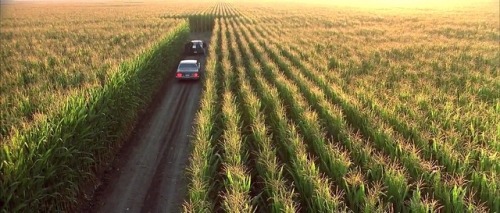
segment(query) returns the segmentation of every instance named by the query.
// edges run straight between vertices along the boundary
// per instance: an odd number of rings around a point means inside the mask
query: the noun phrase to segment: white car
[[[200,63],[196,60],[182,60],[179,64],[176,74],[176,78],[181,80],[183,79],[187,79],[198,80],[200,77]]]

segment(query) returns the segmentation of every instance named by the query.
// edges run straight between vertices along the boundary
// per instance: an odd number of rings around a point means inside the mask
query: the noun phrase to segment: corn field
[[[481,7],[464,10],[384,10],[376,11],[297,4],[245,3],[217,3],[210,11],[215,18],[201,99],[193,134],[193,146],[188,173],[190,179],[189,190],[182,209],[186,212],[472,212],[500,212],[500,75],[500,53],[498,49],[500,34],[498,11]]]
[[[316,3],[223,2],[199,1],[190,6],[180,0],[136,5],[132,3],[77,6],[70,4],[13,4],[1,9],[0,32],[0,212],[42,211],[47,212],[75,211],[84,191],[97,183],[96,172],[111,161],[163,79],[177,63],[190,32],[212,31],[204,76],[202,94],[192,133],[192,147],[187,174],[189,181],[188,190],[182,208],[186,212],[500,212],[500,50],[500,28],[498,2],[454,9],[358,8]]]
[[[110,164],[140,116],[165,78],[177,64],[190,33],[189,22],[183,19],[167,19],[160,17],[164,12],[176,10],[177,4],[169,5],[162,4],[139,7],[119,7],[118,11],[111,5],[91,5],[87,8],[80,5],[64,4],[54,14],[54,5],[34,4],[14,4],[2,9],[1,34],[1,64],[0,81],[1,89],[0,104],[2,136],[0,155],[0,212],[74,212],[82,202],[89,198],[87,193],[97,187],[99,179],[98,175]]]
[[[87,89],[102,87],[110,77],[118,70],[121,63],[135,58],[149,50],[172,29],[184,20],[162,17],[165,13],[172,14],[192,13],[193,9],[199,10],[204,7],[196,8],[184,7],[182,2],[169,2],[169,4],[114,5],[107,4],[82,6],[77,4],[24,4],[2,5],[2,9],[0,27],[0,88],[1,93],[0,104],[0,143],[7,141],[17,132],[29,127],[38,121],[45,119],[47,115],[61,107],[68,97]]]

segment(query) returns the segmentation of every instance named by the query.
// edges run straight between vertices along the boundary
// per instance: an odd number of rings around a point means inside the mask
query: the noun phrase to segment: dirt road
[[[104,177],[103,184],[98,190],[91,205],[91,212],[179,212],[186,192],[187,186],[185,171],[188,162],[190,147],[190,140],[189,136],[192,132],[193,120],[197,111],[202,87],[201,81],[187,82],[180,82],[171,77],[167,80],[151,105],[147,114],[140,122],[129,141],[125,144],[117,158],[111,171]],[[210,34],[198,34],[191,34],[191,39],[202,39],[208,42]],[[205,64],[205,56],[194,56],[202,62],[202,68]]]

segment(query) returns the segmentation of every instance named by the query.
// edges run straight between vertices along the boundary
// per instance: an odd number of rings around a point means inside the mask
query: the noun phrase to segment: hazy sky
[[[497,9],[500,5],[500,0],[351,0],[347,1],[341,0],[290,0],[296,2],[306,2],[310,3],[319,2],[329,4],[343,5],[362,6],[382,6],[411,7],[448,7],[461,6],[465,7],[469,6],[471,7],[488,4],[489,5],[495,5]],[[274,1],[270,0],[268,1]]]
[[[338,5],[349,6],[376,6],[385,7],[389,6],[400,7],[452,7],[457,6],[468,7],[468,6],[472,7],[487,4],[497,8],[500,7],[500,0],[351,0],[347,1],[343,0],[259,0],[257,1],[278,2],[296,2],[317,3]],[[139,2],[150,2],[154,1],[157,2],[161,2],[161,0],[0,0],[0,2],[4,3],[9,2],[85,2],[89,3],[104,2],[126,2],[130,1]],[[238,0],[229,0],[229,2],[234,1],[236,2]],[[197,0],[186,0],[189,1],[194,2]],[[166,0],[167,3],[170,0]]]

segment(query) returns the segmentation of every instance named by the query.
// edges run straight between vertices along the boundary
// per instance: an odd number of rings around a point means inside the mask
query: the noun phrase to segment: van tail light
[[[194,73],[193,76],[194,77],[199,77],[198,73]]]
[[[182,73],[177,73],[176,76],[178,78],[182,77]]]

